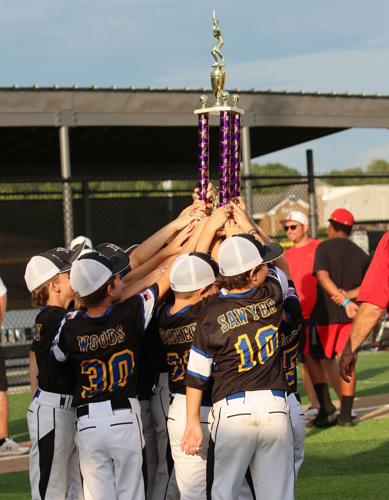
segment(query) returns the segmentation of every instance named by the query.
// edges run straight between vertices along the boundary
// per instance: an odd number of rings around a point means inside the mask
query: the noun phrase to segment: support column
[[[318,219],[317,214],[317,208],[315,188],[314,166],[313,161],[313,151],[310,149],[306,151],[307,166],[308,188],[309,214],[309,218],[310,234],[312,238],[316,238],[317,234],[317,223]]]
[[[243,173],[245,177],[250,176],[251,174],[251,156],[250,133],[250,128],[247,126],[242,126],[242,149]],[[252,187],[252,183],[251,179],[244,179],[244,188],[246,205],[249,213],[251,216],[253,213],[253,206]]]
[[[63,209],[64,231],[64,236],[65,246],[69,246],[74,236],[73,221],[73,205],[71,185],[69,181],[71,177],[70,149],[69,144],[69,134],[67,125],[59,128],[60,149],[61,169],[61,177],[63,181]]]

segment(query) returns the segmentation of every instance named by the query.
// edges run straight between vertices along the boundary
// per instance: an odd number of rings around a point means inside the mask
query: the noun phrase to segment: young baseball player
[[[287,266],[281,258],[282,248],[276,244],[262,244],[251,235],[238,235],[227,239],[221,244],[218,257],[221,291],[215,296],[208,299],[207,306],[198,319],[198,326],[190,353],[186,378],[187,390],[187,424],[182,443],[182,450],[191,455],[200,453],[203,440],[199,411],[203,394],[212,385],[213,410],[215,419],[212,425],[208,459],[208,494],[214,500],[230,500],[237,499],[247,468],[250,469],[257,498],[284,500],[294,497],[293,440],[288,416],[287,393],[288,387],[282,368],[280,342],[278,330],[282,316],[284,298],[287,292],[285,275],[279,268],[270,269],[267,264],[274,261],[287,272]]]
[[[181,500],[200,500],[206,498],[206,468],[207,446],[203,447],[201,454],[194,456],[187,456],[181,449],[181,442],[185,427],[185,408],[186,408],[184,379],[190,350],[195,333],[203,299],[217,291],[215,283],[217,271],[217,265],[207,254],[195,252],[177,257],[173,264],[170,276],[170,285],[175,295],[174,304],[163,304],[158,312],[159,333],[165,350],[166,358],[169,368],[169,387],[171,395],[171,402],[168,415],[168,429],[178,488]],[[200,409],[200,419],[204,434],[209,435],[208,427],[211,423],[210,412],[212,404],[210,394],[204,394]]]
[[[304,458],[305,424],[305,416],[300,403],[300,397],[297,391],[297,371],[298,351],[301,344],[301,338],[303,334],[303,315],[302,306],[297,295],[294,282],[291,280],[285,281],[285,275],[281,274],[283,281],[283,288],[287,290],[284,303],[284,313],[279,329],[282,354],[282,367],[289,387],[288,394],[288,408],[293,438],[294,452],[294,463],[295,479],[296,479]],[[238,203],[233,205],[233,218],[235,223],[238,224],[245,233],[258,234],[263,243],[271,243],[271,241],[248,215],[243,204]]]
[[[152,336],[147,333],[142,336],[140,348],[138,385],[137,390],[137,397],[140,403],[143,434],[145,444],[143,452],[143,456],[144,462],[143,467],[147,472],[146,477],[145,490],[147,499],[151,499],[151,492],[153,488],[155,476],[157,451],[154,430],[151,423],[149,401],[155,381],[155,376],[152,363],[150,339]],[[97,246],[96,250],[106,257],[110,257],[118,253],[127,253],[129,256],[129,266],[121,273],[123,282],[132,270],[130,262],[132,253],[112,243],[104,243]],[[150,328],[151,322],[148,328]]]
[[[62,325],[53,353],[58,361],[64,361],[69,357],[77,363],[77,376],[74,403],[76,407],[77,423],[76,441],[79,450],[81,471],[84,479],[84,493],[86,500],[92,499],[123,498],[144,499],[144,487],[142,477],[142,455],[143,441],[139,402],[136,398],[137,389],[136,384],[140,338],[150,320],[158,293],[158,285],[119,303],[124,287],[119,274],[128,267],[128,255],[116,252],[110,259],[97,252],[91,252],[81,257],[72,267],[70,276],[71,284],[86,312],[76,312],[71,319]]]
[[[78,252],[73,252],[64,248],[56,248],[42,254],[34,256],[27,264],[25,275],[26,286],[32,294],[33,306],[42,308],[35,321],[35,334],[30,351],[30,377],[32,390],[34,397],[27,414],[29,432],[32,443],[30,455],[30,478],[32,498],[58,500],[68,498],[83,498],[78,461],[74,440],[75,430],[75,413],[72,404],[74,385],[73,369],[68,363],[54,369],[51,363],[51,344],[73,298],[74,293],[69,284],[69,272],[72,262],[77,256]],[[71,493],[67,492],[69,485],[68,474],[72,470]]]

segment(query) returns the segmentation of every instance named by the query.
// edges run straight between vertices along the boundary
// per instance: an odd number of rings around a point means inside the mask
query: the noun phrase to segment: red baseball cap
[[[353,226],[355,221],[352,213],[346,209],[342,208],[337,208],[339,209],[334,210],[330,216],[329,221],[333,220],[334,221],[347,226]]]

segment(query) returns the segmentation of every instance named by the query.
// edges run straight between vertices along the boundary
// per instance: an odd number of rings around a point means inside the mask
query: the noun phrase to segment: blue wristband
[[[350,298],[346,298],[342,304],[341,305],[344,309],[347,305],[348,304],[352,301],[351,300]]]

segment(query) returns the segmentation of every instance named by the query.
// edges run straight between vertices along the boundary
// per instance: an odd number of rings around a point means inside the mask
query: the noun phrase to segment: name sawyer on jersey
[[[186,380],[186,385],[203,390],[207,389],[212,379],[212,399],[215,403],[230,394],[242,391],[250,391],[270,389],[288,390],[288,385],[282,368],[280,342],[278,328],[282,319],[283,302],[288,290],[286,277],[279,268],[270,268],[264,284],[242,293],[225,293],[221,291],[215,296],[208,299],[207,308],[203,310],[198,320],[198,325],[192,346]]]
[[[69,313],[62,323],[53,346],[53,354],[58,361],[65,361],[69,356],[77,362],[77,370],[76,387],[73,405],[77,406],[92,402],[136,397],[141,335],[145,330],[152,316],[158,291],[158,286],[154,285],[148,289],[122,302],[109,307],[101,317],[89,317],[85,312],[79,311]]]

